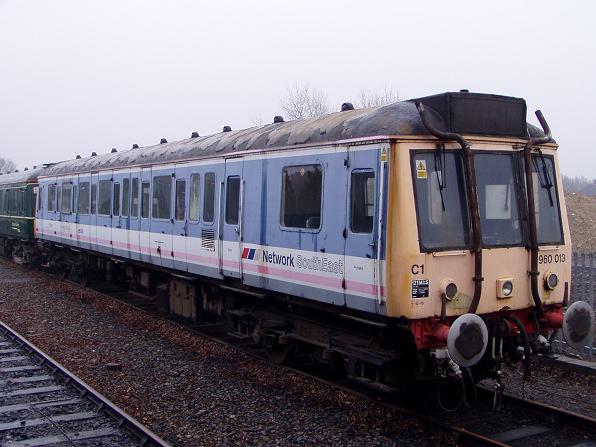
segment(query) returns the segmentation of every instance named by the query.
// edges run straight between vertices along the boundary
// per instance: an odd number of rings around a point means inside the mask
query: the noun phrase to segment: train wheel
[[[294,348],[294,344],[291,343],[282,345],[276,342],[271,343],[266,343],[264,347],[268,359],[273,363],[277,365],[285,364],[289,362],[293,356]]]
[[[85,271],[81,271],[78,276],[79,278],[79,284],[83,287],[87,287],[87,286],[89,282],[89,276],[87,272]]]

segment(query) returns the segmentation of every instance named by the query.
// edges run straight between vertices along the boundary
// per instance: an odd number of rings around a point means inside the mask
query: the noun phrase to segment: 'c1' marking
[[[415,275],[422,274],[424,274],[424,264],[417,265],[419,264],[413,264],[411,268],[411,273]]]

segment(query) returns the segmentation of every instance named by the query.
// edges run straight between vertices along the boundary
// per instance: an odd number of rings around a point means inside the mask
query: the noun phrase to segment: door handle
[[[240,230],[239,227],[236,227],[235,230],[236,234],[240,235],[238,234],[240,234]]]

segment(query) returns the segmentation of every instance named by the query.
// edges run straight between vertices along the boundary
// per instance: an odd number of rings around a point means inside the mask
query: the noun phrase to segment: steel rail
[[[68,385],[79,391],[81,396],[92,402],[98,407],[98,411],[106,415],[115,421],[120,428],[125,430],[139,440],[139,445],[143,447],[171,447],[171,445],[147,428],[141,424],[119,407],[97,391],[92,388],[73,373],[49,356],[28,340],[5,323],[0,322],[0,332],[5,337],[12,340],[33,357],[37,358],[40,362],[40,366],[45,365],[49,367],[53,372],[54,376],[58,375],[62,377]]]

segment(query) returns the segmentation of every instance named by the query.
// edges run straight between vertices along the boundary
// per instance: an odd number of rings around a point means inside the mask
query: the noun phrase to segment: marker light
[[[549,272],[547,272],[544,276],[544,285],[547,290],[554,290],[556,286],[557,286],[559,282],[558,277],[555,273]]]
[[[497,298],[502,299],[510,298],[513,296],[514,284],[514,278],[502,278],[497,280],[497,288],[496,292],[497,294]]]

